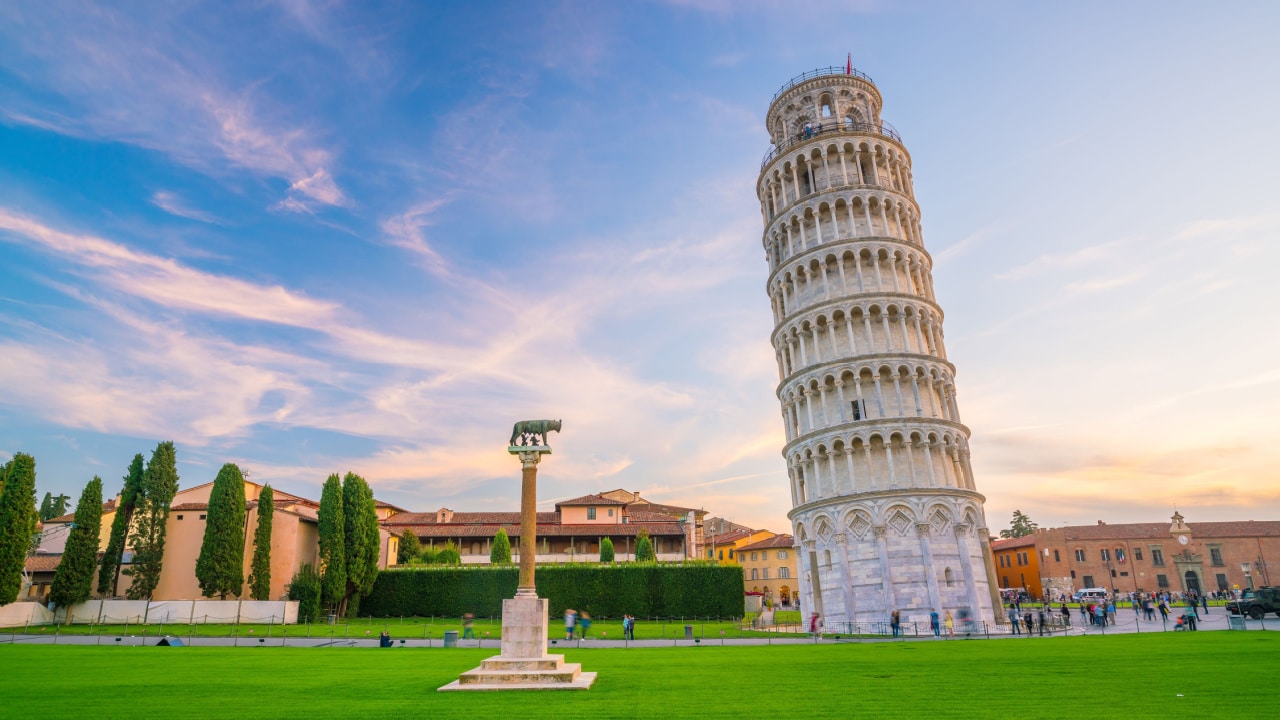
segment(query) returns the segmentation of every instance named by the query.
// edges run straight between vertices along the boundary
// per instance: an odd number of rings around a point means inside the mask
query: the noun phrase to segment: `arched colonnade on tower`
[[[903,429],[870,429],[814,439],[788,449],[787,462],[794,505],[799,506],[825,499],[887,490],[935,488],[975,489],[970,465],[968,444],[962,433],[953,430]]]
[[[935,306],[907,301],[839,304],[818,309],[795,318],[775,331],[774,344],[781,379],[823,363],[851,357],[892,353],[918,354],[945,360],[946,354],[943,342],[941,313]]]
[[[773,170],[762,177],[758,185],[758,196],[766,223],[785,211],[793,204],[810,195],[839,188],[872,187],[888,189],[914,197],[909,159],[903,151],[886,142],[845,137],[831,139],[818,145],[809,145],[773,161]]]
[[[929,260],[925,253],[881,243],[858,244],[832,249],[796,259],[784,267],[775,270],[767,287],[776,322],[806,306],[860,294],[885,294],[912,295],[935,303]]]
[[[851,193],[847,195],[826,196],[794,208],[768,227],[764,240],[766,256],[772,271],[797,255],[830,242],[863,238],[885,238],[898,240],[917,248],[924,247],[918,209],[911,202],[887,195],[871,193]]]
[[[785,385],[779,392],[788,442],[813,432],[852,422],[920,418],[936,419],[961,424],[951,367],[933,363],[909,364],[867,361],[824,370],[822,375],[802,378]]]

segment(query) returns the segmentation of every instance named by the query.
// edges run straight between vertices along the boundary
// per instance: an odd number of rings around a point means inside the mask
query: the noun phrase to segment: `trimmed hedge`
[[[721,566],[704,561],[679,564],[573,564],[538,566],[536,582],[539,596],[549,598],[551,616],[561,615],[566,608],[582,609],[597,617],[620,617],[626,613],[641,617],[741,617],[744,612],[742,568],[735,566]],[[502,600],[515,596],[518,578],[518,567],[467,566],[380,571],[370,595],[361,602],[360,615],[378,617],[415,616],[460,616],[466,612],[482,616],[500,616]]]

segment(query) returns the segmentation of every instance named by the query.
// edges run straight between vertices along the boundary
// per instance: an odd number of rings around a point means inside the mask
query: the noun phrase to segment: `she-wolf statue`
[[[509,442],[510,446],[515,446],[517,439],[521,440],[521,445],[527,445],[531,444],[544,446],[548,445],[547,438],[547,433],[551,431],[559,432],[561,428],[561,420],[528,420],[516,422]]]

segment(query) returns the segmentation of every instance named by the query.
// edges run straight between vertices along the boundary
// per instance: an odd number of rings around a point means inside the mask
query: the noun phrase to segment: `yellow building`
[[[767,530],[762,530],[740,529],[742,530],[732,530],[722,535],[708,536],[707,541],[706,559],[712,559],[721,564],[739,564],[737,555],[740,548],[744,546],[775,536],[775,534]]]
[[[778,606],[789,606],[797,600],[797,564],[793,537],[787,534],[777,535],[770,533],[771,537],[736,548],[736,559],[743,567],[745,591],[762,594]]]

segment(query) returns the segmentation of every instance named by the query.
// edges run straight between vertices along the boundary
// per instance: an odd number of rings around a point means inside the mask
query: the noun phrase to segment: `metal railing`
[[[874,123],[858,122],[840,122],[833,117],[831,124],[821,123],[815,125],[796,136],[787,139],[771,148],[761,161],[761,169],[783,152],[796,145],[807,142],[821,135],[834,133],[847,134],[873,134],[891,139],[902,145],[901,135],[887,122]]]
[[[851,72],[846,72],[846,67],[840,66],[828,66],[803,73],[792,78],[779,89],[771,99],[770,104],[792,87],[809,80],[832,75],[856,77],[874,85],[873,78],[854,68]]]

